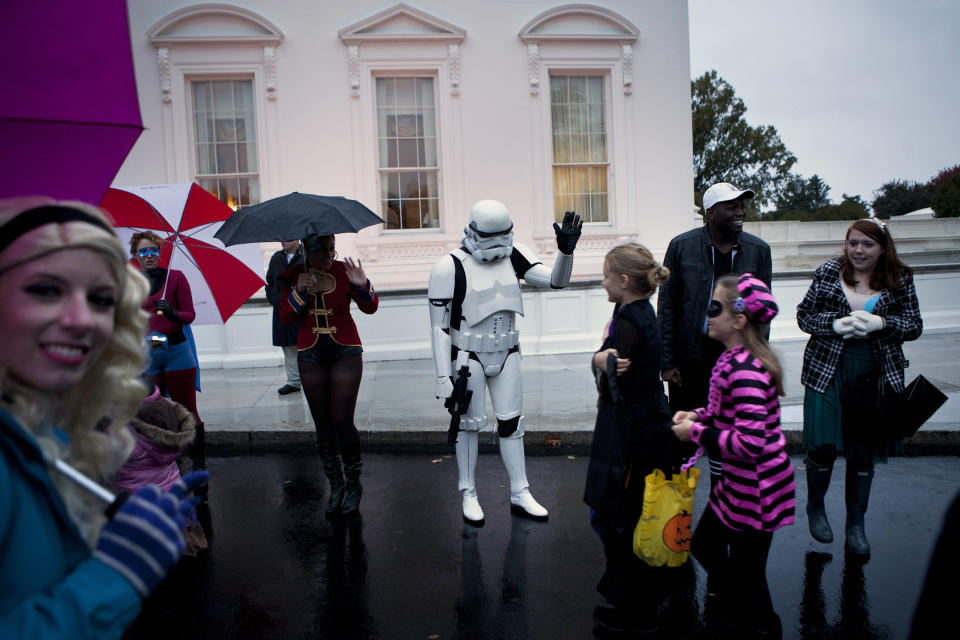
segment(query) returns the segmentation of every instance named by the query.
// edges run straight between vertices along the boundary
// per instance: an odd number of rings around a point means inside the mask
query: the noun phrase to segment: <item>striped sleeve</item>
[[[780,448],[780,435],[778,430],[774,428],[779,422],[779,403],[774,400],[773,413],[771,415],[770,399],[772,384],[769,374],[752,357],[747,362],[735,363],[729,378],[728,394],[732,405],[724,408],[728,420],[732,418],[733,428],[720,430],[717,444],[724,457],[735,460],[757,460]]]

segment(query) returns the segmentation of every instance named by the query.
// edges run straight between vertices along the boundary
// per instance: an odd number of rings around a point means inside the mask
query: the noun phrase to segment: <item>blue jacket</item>
[[[41,640],[52,638],[91,639],[119,638],[140,612],[141,602],[138,592],[122,575],[93,557],[91,551],[68,516],[65,506],[50,479],[37,442],[8,412],[0,408],[0,638]]]

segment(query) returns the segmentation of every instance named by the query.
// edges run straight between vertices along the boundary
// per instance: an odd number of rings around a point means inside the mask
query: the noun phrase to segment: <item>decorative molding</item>
[[[459,85],[460,83],[460,46],[458,42],[448,43],[448,56],[451,91],[451,95],[459,95],[460,91]]]
[[[160,79],[161,97],[162,102],[168,104],[172,102],[172,72],[169,48],[160,46],[157,50]]]
[[[352,96],[357,97],[360,95],[360,64],[359,47],[356,43],[347,45],[348,67],[348,77]]]
[[[156,47],[168,47],[174,44],[191,43],[256,43],[266,45],[278,45],[285,37],[279,28],[261,15],[247,9],[232,5],[209,3],[189,6],[169,14],[155,23],[147,31],[148,40]],[[211,18],[218,18],[218,25],[221,30],[215,33],[192,32],[186,27],[197,18]]]
[[[633,47],[631,43],[621,43],[621,63],[623,75],[623,86],[625,95],[632,95],[633,67]]]
[[[418,259],[427,259],[432,262],[455,249],[460,244],[457,242],[443,241],[412,244],[373,244],[359,243],[355,246],[361,260],[373,264],[382,261]]]
[[[570,4],[553,8],[538,15],[532,19],[520,30],[519,37],[525,42],[562,41],[606,41],[633,42],[637,40],[640,33],[639,29],[623,16],[606,8],[584,4]]]
[[[603,254],[619,244],[638,241],[638,234],[613,233],[615,234],[583,235],[577,243],[576,253],[581,255],[588,254]],[[552,256],[558,253],[555,236],[534,237],[534,244],[538,256]]]
[[[338,35],[345,44],[356,44],[373,41],[398,41],[421,40],[454,43],[462,42],[466,35],[466,30],[404,3],[400,3],[339,30]]]
[[[530,95],[536,95],[539,93],[539,79],[540,65],[539,44],[535,42],[527,42],[528,62],[528,76],[530,88]]]
[[[266,92],[268,100],[276,100],[277,94],[277,78],[276,67],[275,48],[272,44],[263,46],[265,69],[265,80]]]

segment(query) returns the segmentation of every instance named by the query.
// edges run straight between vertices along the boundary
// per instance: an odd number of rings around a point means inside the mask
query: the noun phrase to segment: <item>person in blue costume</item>
[[[166,492],[151,484],[118,504],[109,522],[104,514],[108,492],[96,494],[85,487],[101,485],[122,465],[133,444],[126,425],[147,392],[138,377],[146,364],[142,338],[148,317],[141,309],[148,283],[127,263],[125,251],[103,212],[80,202],[56,202],[48,198],[32,197],[0,200],[0,331],[4,342],[0,354],[0,639],[119,638],[141,609],[141,602],[178,561],[184,542],[181,526],[194,505],[185,495],[206,481],[206,472],[193,473]],[[77,480],[60,469],[77,470]]]

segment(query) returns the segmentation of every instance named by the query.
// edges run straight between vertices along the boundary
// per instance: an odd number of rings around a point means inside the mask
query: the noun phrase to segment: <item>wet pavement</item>
[[[197,558],[186,558],[150,601],[127,638],[388,639],[580,639],[593,637],[592,607],[603,603],[593,588],[603,569],[603,552],[581,500],[588,458],[577,456],[527,456],[527,471],[534,494],[551,513],[548,523],[534,522],[510,515],[506,471],[497,455],[480,455],[477,487],[487,520],[479,530],[462,523],[456,486],[456,461],[449,455],[408,455],[364,454],[364,494],[360,517],[330,521],[324,515],[327,486],[312,446],[291,452],[207,458],[211,479],[208,510],[200,512],[210,539],[210,550]],[[785,638],[906,638],[943,516],[960,485],[960,465],[954,457],[895,458],[878,466],[866,526],[874,554],[866,565],[844,558],[842,535],[830,546],[811,540],[801,507],[797,523],[775,533],[767,569],[774,605],[783,622]],[[700,621],[705,579],[701,569],[692,561],[680,574],[676,596],[661,609],[663,639],[707,638]],[[827,496],[827,510],[836,533],[843,530],[843,487],[838,481]],[[801,459],[795,458],[798,506],[806,501]],[[697,491],[694,523],[707,503],[706,482]],[[841,459],[833,478],[844,478]]]

